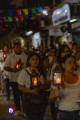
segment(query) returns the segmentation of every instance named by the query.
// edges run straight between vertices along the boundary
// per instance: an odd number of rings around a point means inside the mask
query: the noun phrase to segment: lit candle
[[[61,73],[54,73],[54,84],[56,85],[60,85],[62,81],[61,80]]]
[[[57,84],[61,84],[61,79],[60,78],[56,78],[58,79],[54,80],[54,83]]]
[[[38,84],[36,76],[33,80],[33,85],[36,86]]]
[[[20,69],[20,64],[16,64],[16,69]]]

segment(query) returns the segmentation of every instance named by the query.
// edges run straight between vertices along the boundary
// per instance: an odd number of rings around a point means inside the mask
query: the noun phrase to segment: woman
[[[70,54],[65,55],[62,59],[62,65],[64,72],[62,74],[62,83],[60,87],[59,86],[54,89],[54,94],[55,92],[54,99],[57,96],[59,96],[59,94],[57,91],[59,90],[60,93],[61,86],[63,89],[63,95],[61,96],[61,100],[59,104],[59,120],[80,120],[80,108],[79,104],[80,100],[80,75],[75,74],[75,72],[74,72],[76,68],[76,58]]]
[[[18,86],[19,90],[23,92],[24,93],[23,98],[24,108],[28,118],[28,120],[43,120],[45,109],[45,101],[43,92],[45,87],[45,81],[42,75],[40,74],[39,69],[39,61],[40,63],[39,55],[36,53],[31,53],[28,57],[27,61],[28,65],[28,67],[26,69],[22,70],[19,76],[18,81]],[[33,78],[31,78],[33,72],[34,70],[37,75],[39,75],[36,77],[40,79],[38,79],[39,85],[38,83],[35,85],[33,85]]]
[[[70,49],[67,44],[62,44],[58,49],[55,62],[52,67],[51,69],[50,80],[52,80],[52,75],[53,77],[52,73],[53,75],[53,71],[62,71],[62,67],[61,64],[62,56],[63,58],[66,54],[70,54],[71,53]]]
[[[45,88],[47,93],[48,93],[48,94],[49,96],[49,93],[47,92],[49,92],[50,85],[51,83],[50,78],[50,74],[51,68],[50,67],[49,60],[48,56],[44,55],[43,56],[41,59],[40,64],[40,70],[45,80],[46,84]]]
[[[51,68],[50,70],[49,60],[48,56],[44,55],[41,60],[41,61],[40,67],[41,73],[43,76],[45,80],[45,90],[44,91],[45,101],[44,105],[46,106],[45,109],[46,112],[46,108],[48,104],[48,99],[50,92],[51,81],[50,80],[50,72]],[[45,118],[43,119],[47,120],[47,118],[48,114],[47,116],[45,112]]]
[[[57,55],[55,62],[52,67],[50,77],[51,82],[53,79],[53,73],[56,72],[60,72],[60,74],[63,70],[61,64],[62,57],[63,57],[67,54],[71,52],[67,44],[63,44],[58,48]],[[59,98],[60,97],[56,97],[55,101],[54,98],[54,87],[52,82],[51,86],[51,90],[49,98],[50,102],[51,113],[52,115],[52,120],[57,120],[58,112]]]

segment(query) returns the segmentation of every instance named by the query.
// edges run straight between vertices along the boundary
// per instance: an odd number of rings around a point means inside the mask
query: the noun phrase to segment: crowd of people
[[[0,89],[3,94],[4,90],[6,91],[6,98],[9,102],[10,98],[10,86],[12,89],[14,99],[15,111],[14,115],[21,115],[25,116],[27,120],[43,120],[48,103],[50,103],[51,114],[52,120],[80,120],[80,69],[80,47],[76,44],[78,43],[72,43],[72,47],[71,44],[69,47],[66,43],[59,45],[57,49],[55,45],[50,48],[48,48],[44,51],[37,50],[33,49],[33,51],[27,52],[26,52],[22,50],[20,40],[16,38],[14,42],[13,43],[13,49],[10,48],[10,49],[6,46],[3,47],[5,48],[1,51],[0,56],[0,69],[1,67],[0,74],[1,78],[0,82]],[[54,82],[55,78],[55,74],[56,74],[59,73],[61,81],[59,84],[58,84]],[[4,81],[4,86],[2,86],[2,82],[1,81]]]

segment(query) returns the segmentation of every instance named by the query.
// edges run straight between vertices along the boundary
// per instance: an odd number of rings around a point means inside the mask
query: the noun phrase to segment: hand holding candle
[[[20,58],[18,62],[17,62],[15,67],[17,68],[15,69],[19,69],[18,70],[22,68],[22,64]]]
[[[16,69],[20,69],[21,65],[20,64],[16,64]]]

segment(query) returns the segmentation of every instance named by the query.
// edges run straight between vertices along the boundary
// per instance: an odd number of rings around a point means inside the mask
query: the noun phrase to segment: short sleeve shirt
[[[7,67],[14,68],[19,59],[21,60],[23,66],[21,67],[25,68],[26,66],[27,61],[27,57],[26,54],[22,53],[19,55],[18,55],[14,53],[13,53],[9,55],[6,60],[5,63],[4,67]],[[13,72],[9,72],[9,80],[12,82],[17,82],[18,77],[20,73],[20,71],[19,71],[15,73]]]
[[[30,75],[28,74],[28,72],[31,74],[31,70],[29,68],[27,68],[27,71],[24,69],[20,73],[18,78],[18,81],[17,82],[18,82],[18,84],[23,85],[23,86],[26,86],[26,88],[30,88],[30,85],[31,85]],[[40,81],[42,81],[42,84],[44,84],[44,79],[42,75],[40,75]],[[27,72],[27,71],[29,71]]]

